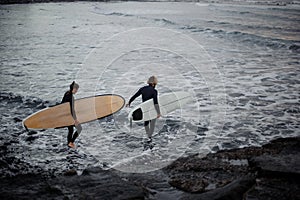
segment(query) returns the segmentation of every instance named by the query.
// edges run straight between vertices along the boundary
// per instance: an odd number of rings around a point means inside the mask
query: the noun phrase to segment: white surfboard
[[[175,110],[180,108],[192,100],[190,93],[186,92],[172,92],[174,93],[170,93],[164,94],[158,97],[158,103],[160,107],[161,115],[163,116]],[[157,113],[155,108],[154,105],[153,99],[144,102],[132,109],[129,114],[128,117],[129,120],[135,122],[139,122],[148,121],[156,118],[157,117]]]

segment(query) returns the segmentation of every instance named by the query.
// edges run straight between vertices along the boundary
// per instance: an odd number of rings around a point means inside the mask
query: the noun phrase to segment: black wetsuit
[[[132,96],[129,102],[130,105],[131,103],[131,102],[135,100],[138,96],[142,95],[142,99],[144,103],[146,101],[153,98],[154,104],[158,104],[157,97],[158,93],[156,89],[150,85],[146,86],[145,86],[141,88],[137,91],[135,95]]]
[[[142,101],[144,102],[150,99],[153,99],[154,105],[158,115],[159,113],[160,115],[160,109],[159,107],[157,98],[158,94],[157,90],[153,87],[154,86],[149,85],[141,88],[133,95],[129,101],[129,106],[138,96],[142,95]],[[144,127],[145,125],[146,133],[150,139],[154,131],[154,128],[156,119],[153,120],[147,121],[144,122]],[[151,121],[150,128],[148,126]]]
[[[75,121],[77,119],[74,107],[74,97],[71,91],[67,91],[64,95],[64,96],[61,103],[69,102],[70,104],[70,110],[71,114]],[[76,127],[76,131],[73,135],[74,129],[74,125],[68,126],[69,133],[68,134],[67,141],[69,145],[70,142],[74,142],[76,138],[77,138],[80,133],[82,129],[81,125],[79,123]]]

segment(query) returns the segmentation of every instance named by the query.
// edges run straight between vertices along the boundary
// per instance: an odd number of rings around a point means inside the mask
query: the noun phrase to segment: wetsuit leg
[[[156,121],[156,119],[154,119],[150,121],[150,128],[148,137],[151,138],[154,132],[155,125]]]
[[[76,126],[76,131],[73,136],[71,140],[71,142],[74,142],[81,132],[82,130],[82,126],[79,124],[80,125]]]
[[[145,121],[144,124],[145,130],[148,137],[149,137],[149,132],[150,130],[149,125],[150,121]]]
[[[144,126],[148,126],[150,121],[145,121],[144,124]]]
[[[74,129],[73,130],[73,126],[68,126],[68,133],[67,140],[68,144],[71,142]]]

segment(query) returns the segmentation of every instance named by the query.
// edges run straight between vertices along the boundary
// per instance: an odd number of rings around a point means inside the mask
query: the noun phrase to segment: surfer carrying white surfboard
[[[159,106],[157,98],[158,94],[157,90],[155,88],[158,82],[157,78],[154,76],[150,76],[147,82],[148,85],[141,88],[131,97],[127,105],[125,106],[129,107],[132,102],[139,96],[142,95],[142,101],[144,102],[148,100],[153,99],[153,102],[157,113],[157,117],[158,119],[161,115]],[[152,134],[153,134],[156,121],[156,119],[153,119],[149,121],[145,121],[144,124],[145,130],[150,142],[152,141]],[[149,125],[150,123],[150,127]]]
[[[67,143],[70,148],[75,148],[75,144],[74,143],[76,139],[80,133],[82,129],[82,128],[78,120],[77,119],[74,107],[74,98],[73,94],[76,94],[79,88],[79,86],[74,80],[70,86],[70,90],[65,93],[61,103],[69,102],[70,104],[70,108],[71,114],[74,120],[74,124],[70,126],[68,126],[68,130]],[[74,126],[75,125],[76,129],[76,130],[74,134],[73,135],[74,130]]]

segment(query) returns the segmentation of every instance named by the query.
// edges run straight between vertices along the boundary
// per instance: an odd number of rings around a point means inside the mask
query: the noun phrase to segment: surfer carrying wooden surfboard
[[[82,128],[77,119],[74,107],[74,98],[73,94],[76,94],[79,88],[79,86],[74,80],[70,86],[70,90],[65,93],[64,95],[61,103],[69,102],[70,104],[70,108],[71,114],[74,120],[74,124],[70,126],[68,126],[68,130],[67,143],[70,148],[75,148],[75,146],[74,142],[80,133],[82,129]],[[74,126],[75,125],[76,129],[76,130],[74,134],[73,135],[74,130]]]
[[[129,107],[132,102],[139,96],[142,95],[142,101],[144,102],[148,100],[153,99],[153,102],[157,113],[157,117],[158,119],[161,115],[159,106],[158,101],[158,97],[157,99],[158,94],[157,90],[155,88],[158,82],[157,78],[154,76],[150,76],[147,82],[148,85],[141,88],[131,97],[127,105],[125,106]],[[153,134],[156,121],[156,119],[152,119],[152,120],[144,122],[144,125],[146,133],[149,139],[148,142],[151,142],[152,140],[152,134]],[[149,125],[150,123],[150,127]]]

